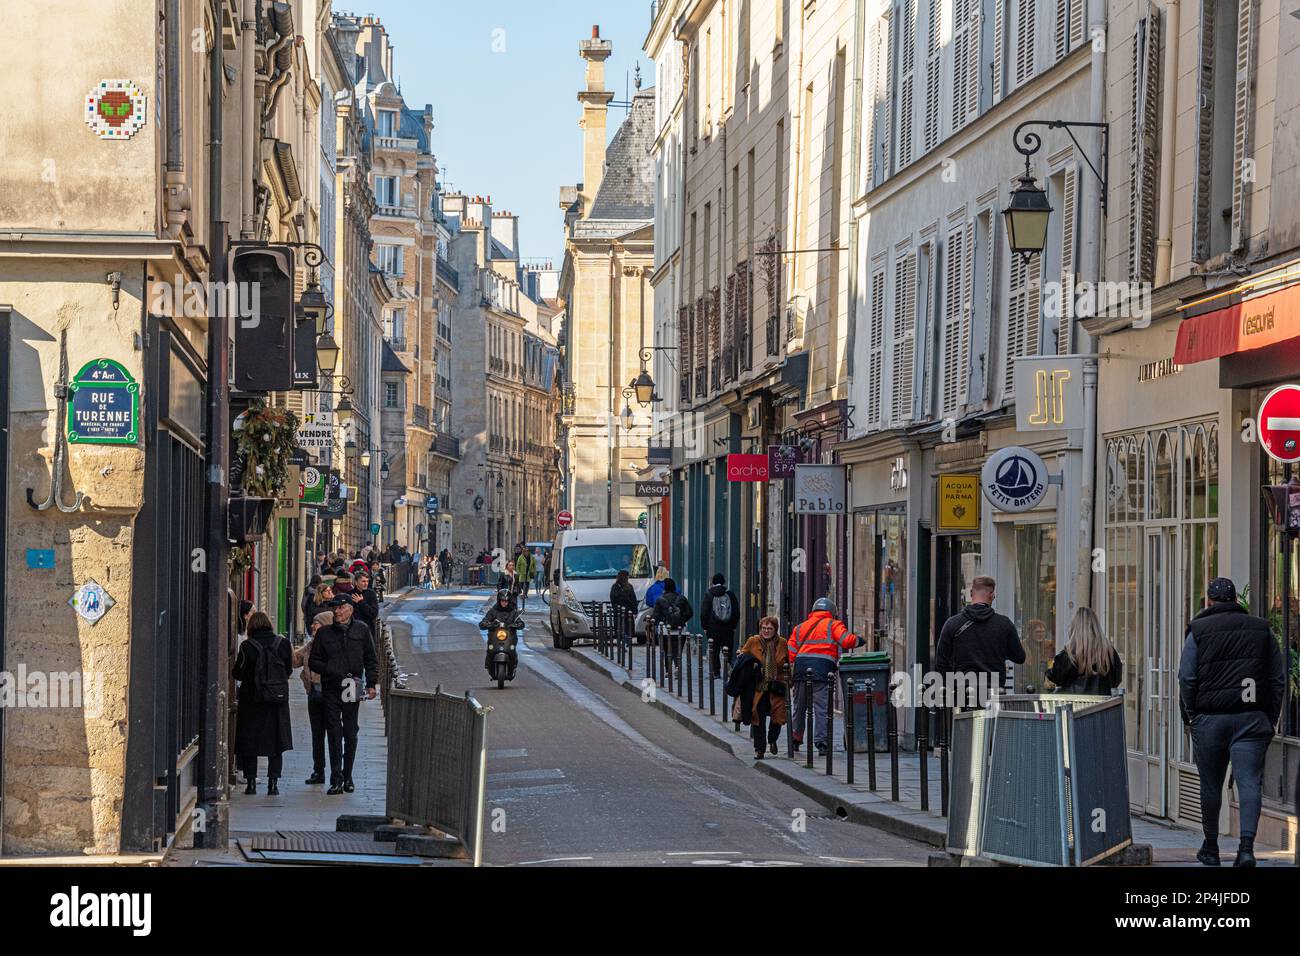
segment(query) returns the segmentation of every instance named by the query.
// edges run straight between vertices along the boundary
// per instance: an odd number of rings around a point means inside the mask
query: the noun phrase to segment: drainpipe
[[[243,0],[243,11],[240,24],[241,32],[241,104],[242,118],[241,207],[240,238],[246,240],[256,238],[255,192],[256,168],[255,158],[256,141],[259,130],[256,120],[255,88],[256,84],[255,56],[257,15],[257,0]]]
[[[266,51],[266,65],[268,70],[274,70],[270,77],[267,88],[262,120],[264,124],[270,121],[274,114],[281,93],[291,76],[291,69],[280,69],[277,65],[278,54],[294,41],[294,35],[291,8],[281,2],[272,5],[271,18],[274,28],[280,36]]]
[[[1094,493],[1096,466],[1097,365],[1095,336],[1084,336],[1087,344],[1079,350],[1085,354],[1083,375],[1084,429],[1079,490],[1079,519],[1075,565],[1075,586],[1071,611],[1080,606],[1092,606],[1094,522]],[[1086,271],[1085,280],[1097,283],[1103,275],[1103,236],[1105,225],[1102,218],[1099,185],[1090,174],[1087,195],[1090,201],[1083,207],[1091,213],[1091,228],[1085,230],[1081,264]],[[1091,56],[1090,93],[1090,121],[1098,123],[1105,121],[1104,69],[1105,65],[1104,44],[1093,43]],[[1105,7],[1099,0],[1092,0],[1089,36],[1105,35]],[[1101,168],[1106,169],[1107,157],[1102,155],[1102,137],[1099,129],[1089,137]]]
[[[179,42],[179,0],[167,0],[164,17],[165,39],[165,68],[166,72],[165,89],[167,112],[166,168],[169,174],[183,172],[180,115],[180,89],[178,56]]]
[[[850,211],[857,196],[861,171],[860,154],[862,135],[862,72],[865,55],[864,44],[866,9],[866,0],[857,0],[855,8],[854,69],[852,105],[851,109],[852,125],[850,165],[851,184],[849,193]],[[859,230],[851,212],[848,225],[849,272],[848,283],[848,314],[845,363],[846,383],[851,383],[854,372],[854,352],[856,344],[856,324],[854,320],[856,311],[858,271],[857,254]]]
[[[610,459],[607,483],[607,505],[608,527],[615,527],[613,511],[613,483],[619,469],[620,446],[616,408],[616,321],[615,294],[617,283],[617,262],[612,246],[609,251],[608,300],[609,343],[608,391],[609,401],[607,425],[610,435]]]
[[[1180,0],[1166,0],[1163,49],[1165,58],[1162,82],[1163,86],[1161,114],[1164,119],[1161,129],[1158,204],[1158,230],[1156,246],[1155,287],[1160,288],[1171,281],[1172,227],[1174,196],[1173,160],[1176,141],[1175,137],[1179,56],[1178,51],[1180,32]]]

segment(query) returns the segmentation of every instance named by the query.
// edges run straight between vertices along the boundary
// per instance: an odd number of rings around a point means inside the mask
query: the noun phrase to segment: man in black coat
[[[354,617],[360,620],[369,627],[373,639],[377,640],[378,631],[379,604],[377,595],[371,586],[370,572],[364,569],[357,572],[354,577],[354,587],[349,597],[354,598]]]
[[[734,592],[727,588],[724,574],[717,573],[713,576],[711,586],[702,602],[700,612],[700,623],[710,641],[710,661],[712,674],[717,675],[721,674],[719,662],[721,647],[728,647],[728,660],[734,660],[736,648],[736,634],[741,615],[739,602]]]
[[[668,630],[666,639],[668,654],[674,665],[680,664],[681,634],[694,612],[688,599],[678,591],[676,583],[673,578],[664,578],[663,591],[654,604],[653,619],[656,625],[663,624]]]
[[[310,670],[321,675],[331,771],[330,795],[355,791],[352,774],[356,756],[359,710],[363,685],[365,698],[374,699],[378,682],[377,656],[369,628],[361,621],[354,618],[354,604],[348,597],[334,600],[334,623],[319,630],[313,643],[308,665]]]
[[[1217,841],[1223,785],[1229,761],[1240,793],[1240,843],[1234,866],[1255,867],[1253,844],[1261,809],[1261,786],[1265,755],[1280,714],[1286,677],[1281,651],[1266,620],[1246,613],[1238,603],[1234,582],[1227,578],[1216,578],[1207,586],[1206,605],[1189,624],[1179,669],[1180,705],[1184,723],[1191,728],[1199,777],[1204,842],[1196,857],[1206,866],[1220,865]]]
[[[977,576],[972,582],[970,594],[971,603],[947,620],[941,630],[936,649],[935,670],[944,675],[954,675],[953,686],[961,689],[953,703],[958,706],[984,706],[991,694],[1000,692],[1006,676],[1006,660],[1020,665],[1026,661],[1026,653],[1014,624],[1005,616],[992,609],[996,585],[995,580],[987,576]]]

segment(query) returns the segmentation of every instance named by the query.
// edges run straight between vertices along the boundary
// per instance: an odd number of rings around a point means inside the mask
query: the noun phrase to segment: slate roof
[[[383,341],[382,364],[381,368],[383,372],[396,372],[409,374],[411,370],[405,366],[387,341]]]
[[[613,220],[622,222],[654,219],[654,170],[650,150],[654,140],[654,89],[639,90],[634,96],[629,113],[607,148],[605,156],[605,169],[600,187],[587,220]]]

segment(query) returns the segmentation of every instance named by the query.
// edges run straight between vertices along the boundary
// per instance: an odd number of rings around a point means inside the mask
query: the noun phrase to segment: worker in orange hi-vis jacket
[[[827,747],[827,708],[829,683],[835,674],[840,653],[865,644],[865,640],[850,632],[845,624],[837,619],[835,605],[828,597],[822,597],[815,602],[809,617],[793,629],[788,640],[788,648],[795,688],[795,716],[790,727],[795,749],[799,749],[807,719],[808,696],[807,681],[812,680],[811,697],[814,719],[814,742],[819,754],[824,754]]]

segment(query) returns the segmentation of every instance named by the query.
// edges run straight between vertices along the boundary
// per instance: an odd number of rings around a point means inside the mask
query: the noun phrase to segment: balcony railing
[[[459,274],[457,270],[449,265],[445,259],[438,257],[436,259],[436,274],[455,288],[459,289]],[[446,338],[450,339],[449,334]]]
[[[416,218],[416,212],[414,208],[396,205],[379,204],[377,207],[377,214],[383,216],[409,218]]]
[[[440,433],[436,436],[433,451],[437,454],[447,457],[460,460],[460,444],[459,439],[449,435]]]
[[[408,347],[407,341],[405,337],[388,337],[386,340],[392,349],[396,352],[402,352],[407,351]]]
[[[427,428],[429,425],[429,408],[417,403],[412,405],[412,418],[413,424]]]
[[[388,149],[408,151],[414,151],[418,150],[419,146],[418,140],[412,138],[389,136],[377,136],[375,140],[376,147],[380,149]]]

